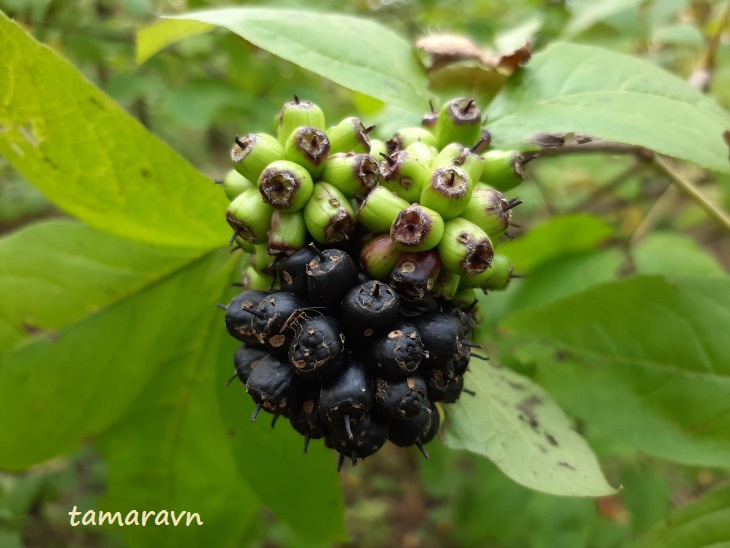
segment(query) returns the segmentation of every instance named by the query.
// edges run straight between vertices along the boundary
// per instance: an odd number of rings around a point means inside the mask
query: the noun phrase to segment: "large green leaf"
[[[0,13],[0,49],[2,56],[0,67],[0,151],[28,179],[58,205],[73,215],[104,231],[138,240],[179,247],[210,249],[225,241],[227,230],[223,215],[226,205],[223,194],[181,157],[129,116],[123,109],[84,78],[77,69],[31,37],[4,15]]]
[[[258,514],[261,501],[242,478],[231,451],[231,438],[222,419],[216,396],[216,386],[220,384],[221,364],[230,362],[229,338],[222,326],[222,312],[214,307],[209,307],[195,322],[194,345],[167,358],[118,422],[100,437],[98,445],[109,468],[109,490],[100,505],[106,510],[120,510],[124,516],[131,509],[166,510],[197,512],[204,525],[185,526],[185,520],[177,527],[126,527],[122,530],[130,546],[200,546],[206,544],[222,546],[243,544],[251,519]]]
[[[702,275],[715,276],[724,274],[724,270],[711,255],[704,250],[689,236],[672,232],[663,232],[657,231],[649,235],[632,249],[633,260],[637,273],[644,274],[664,274],[674,276]]]
[[[529,148],[531,138],[538,133],[562,133],[577,132],[605,140],[641,146],[721,172],[730,172],[728,148],[723,139],[723,133],[730,128],[730,116],[707,97],[682,80],[643,60],[594,47],[557,42],[535,56],[528,65],[514,75],[488,109],[491,121],[489,127],[495,147]]]
[[[85,438],[100,433],[121,416],[162,364],[177,356],[182,359],[200,344],[200,322],[217,300],[222,287],[227,286],[234,261],[226,249],[196,260],[135,292],[46,336],[40,337],[0,357],[0,402],[13,413],[5,417],[0,434],[0,466],[15,469],[24,467],[70,451]]]
[[[654,527],[642,540],[640,546],[644,548],[670,548],[703,547],[727,547],[730,542],[730,484],[725,484],[714,488],[706,493],[697,501],[675,510],[668,519]]]
[[[190,23],[194,22],[226,28],[259,47],[343,86],[391,104],[419,113],[428,110],[427,75],[409,43],[389,29],[370,20],[348,16],[321,12],[264,8],[229,8],[196,12],[171,17],[138,33],[138,60],[142,62],[164,47],[183,37],[205,31],[205,27]]]
[[[726,328],[730,323],[730,278],[688,278],[670,282],[658,277],[640,277],[597,287],[544,306],[515,312],[503,322],[502,327],[527,339],[547,344],[548,352],[534,353],[526,346],[522,356],[534,361],[538,369],[537,379],[570,411],[599,427],[609,435],[642,451],[684,463],[726,467],[730,461],[730,342]]]
[[[98,231],[80,223],[64,220],[29,226],[0,240],[0,294],[4,295],[0,303],[0,353],[10,350],[22,341],[68,325],[134,293],[193,260],[200,253],[178,248],[167,248],[123,240]]]
[[[612,237],[614,232],[611,226],[594,216],[587,214],[567,214],[554,217],[529,229],[520,238],[500,244],[497,252],[507,255],[513,261],[516,273],[524,274],[529,272],[542,263],[552,260],[559,256],[577,252],[591,251]]]
[[[551,494],[575,496],[603,496],[616,492],[604,478],[595,456],[583,439],[574,431],[568,419],[547,393],[537,385],[506,368],[489,363],[489,365],[473,365],[464,380],[468,388],[476,392],[474,397],[464,396],[445,410],[445,441],[450,447],[467,450],[488,457],[508,476],[524,486]]]

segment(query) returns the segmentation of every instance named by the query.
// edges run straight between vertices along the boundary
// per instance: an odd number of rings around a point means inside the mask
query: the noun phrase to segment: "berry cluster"
[[[230,241],[252,255],[243,277],[243,290],[225,307],[227,332],[244,343],[235,354],[235,372],[257,405],[252,422],[262,408],[277,418],[283,414],[305,438],[305,453],[310,439],[324,438],[326,444],[354,462],[375,453],[388,439],[400,446],[416,445],[427,458],[424,444],[434,437],[440,423],[437,402],[452,403],[460,396],[474,343],[469,341],[477,313],[474,289],[505,289],[512,274],[511,262],[494,251],[494,242],[508,229],[517,200],[507,200],[501,191],[520,183],[510,152],[489,150],[489,133],[482,128],[481,112],[472,99],[454,99],[424,117],[422,126],[399,130],[387,143],[368,137],[373,128],[351,117],[327,129],[321,108],[295,97],[276,117],[277,137],[261,133],[236,137],[231,153],[234,169],[222,183],[231,201],[225,217],[235,233]]]

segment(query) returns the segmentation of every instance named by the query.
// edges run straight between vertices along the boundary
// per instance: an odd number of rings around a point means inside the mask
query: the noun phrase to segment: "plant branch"
[[[548,136],[543,142],[544,146],[540,150],[522,152],[515,162],[516,171],[523,172],[525,165],[537,158],[568,154],[589,153],[622,154],[632,154],[645,161],[650,160],[662,172],[681,190],[700,206],[706,213],[726,230],[730,233],[730,216],[724,211],[708,200],[699,190],[693,182],[676,171],[666,158],[647,149],[633,145],[605,141],[583,137],[577,138],[571,142],[566,142],[558,136]]]
[[[727,231],[730,232],[730,216],[720,208],[708,200],[690,180],[676,171],[666,158],[659,155],[654,155],[653,162],[664,174],[668,176],[674,185],[675,185],[686,194],[694,201],[713,219]]]
[[[629,144],[605,141],[598,139],[588,139],[586,140],[576,140],[573,142],[563,142],[558,145],[545,146],[539,150],[522,152],[518,162],[524,165],[536,158],[540,157],[555,156],[567,154],[594,153],[617,154],[633,154],[646,158],[653,153],[647,149]]]
[[[630,242],[630,247],[635,247],[637,243],[645,237],[656,225],[661,219],[667,215],[679,194],[677,186],[669,185],[654,203],[632,235]]]
[[[722,35],[730,23],[730,0],[729,0],[726,5],[715,33],[714,33],[709,41],[707,49],[704,58],[703,66],[694,71],[689,79],[689,83],[701,91],[707,91],[709,88],[714,78],[717,60],[717,52],[721,41]]]

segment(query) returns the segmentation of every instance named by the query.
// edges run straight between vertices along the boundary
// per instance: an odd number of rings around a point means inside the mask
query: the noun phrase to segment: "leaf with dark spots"
[[[553,494],[575,496],[603,496],[615,492],[602,475],[596,458],[586,443],[571,427],[571,423],[547,393],[537,385],[508,369],[489,362],[490,367],[475,367],[466,374],[465,379],[478,395],[474,397],[462,397],[454,405],[444,406],[445,444],[457,449],[464,449],[488,457],[508,476],[517,482],[530,488]]]

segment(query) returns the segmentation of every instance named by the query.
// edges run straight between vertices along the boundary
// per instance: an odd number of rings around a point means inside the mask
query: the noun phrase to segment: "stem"
[[[691,181],[676,171],[670,164],[667,159],[655,154],[653,161],[657,168],[670,178],[671,182],[686,194],[702,208],[705,212],[710,217],[723,227],[726,231],[730,232],[730,216],[724,211],[707,199]]]
[[[677,187],[669,185],[664,191],[658,199],[654,203],[649,210],[642,221],[636,229],[630,240],[630,247],[635,247],[639,241],[643,239],[656,225],[658,221],[665,217],[678,197],[679,191]]]
[[[595,140],[584,142],[568,143],[561,146],[546,147],[536,151],[530,151],[522,153],[519,162],[523,165],[538,157],[555,156],[567,154],[584,153],[634,154],[643,159],[650,159],[657,169],[662,172],[681,190],[700,206],[705,212],[709,216],[723,227],[726,231],[730,232],[730,216],[724,211],[712,203],[703,195],[691,181],[676,171],[670,164],[666,158],[647,149],[633,145]]]

